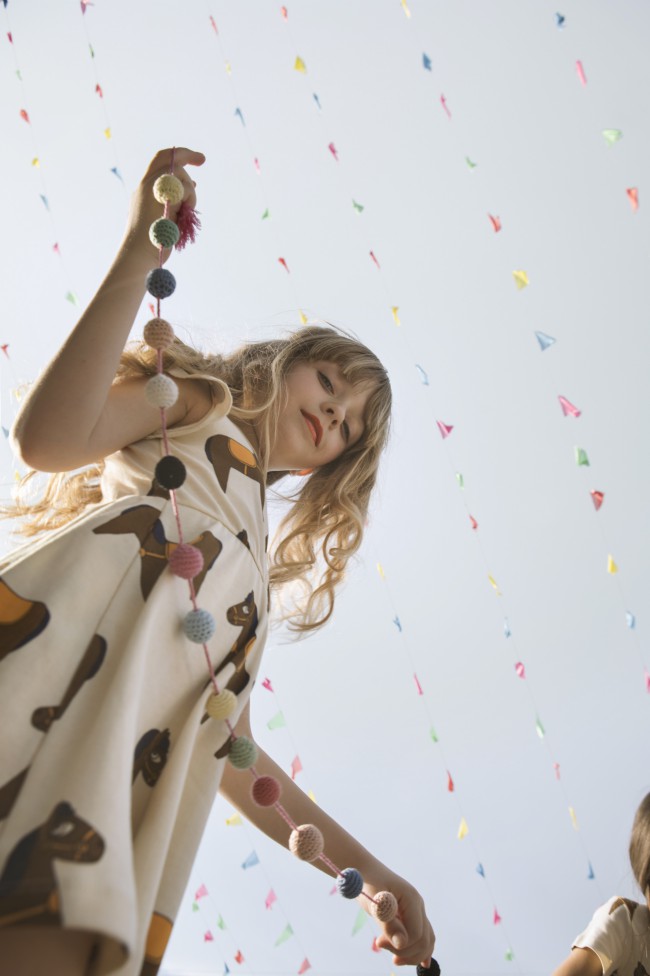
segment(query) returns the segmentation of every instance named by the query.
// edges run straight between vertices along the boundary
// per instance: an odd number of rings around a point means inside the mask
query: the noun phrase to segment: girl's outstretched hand
[[[163,215],[163,205],[157,202],[153,195],[153,185],[159,176],[170,172],[172,148],[158,151],[151,161],[140,183],[132,196],[126,230],[122,244],[122,250],[129,252],[130,256],[142,261],[143,268],[147,270],[158,263],[158,248],[149,240],[149,229],[152,223]],[[185,203],[195,209],[197,201],[194,181],[185,167],[202,165],[205,161],[204,154],[186,148],[178,147],[173,151],[174,159],[173,173],[183,183],[184,191],[183,200],[174,205],[169,205],[168,217],[174,221],[181,205]],[[163,261],[168,258],[171,250],[164,250]]]
[[[382,932],[376,939],[376,945],[393,953],[393,961],[396,966],[421,964],[428,968],[433,952],[435,937],[431,924],[428,919],[422,897],[415,888],[399,876],[389,873],[385,879],[372,878],[373,883],[364,883],[364,890],[373,897],[381,890],[389,890],[398,901],[398,914],[391,922],[380,923]],[[372,906],[366,898],[359,896],[367,911]]]

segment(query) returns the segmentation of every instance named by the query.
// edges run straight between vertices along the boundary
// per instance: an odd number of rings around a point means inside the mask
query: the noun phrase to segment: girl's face
[[[343,376],[339,367],[328,360],[297,363],[286,377],[287,401],[280,415],[276,437],[270,452],[269,470],[298,470],[320,467],[337,458],[362,437],[364,430],[364,411],[371,392],[369,388],[353,387]]]

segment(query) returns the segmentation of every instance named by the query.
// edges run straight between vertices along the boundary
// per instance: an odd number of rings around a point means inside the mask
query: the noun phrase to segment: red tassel
[[[178,241],[175,246],[177,250],[182,250],[188,242],[193,243],[195,242],[197,232],[201,227],[201,223],[196,210],[188,205],[186,201],[183,201],[176,216],[176,222],[180,232],[180,236]]]

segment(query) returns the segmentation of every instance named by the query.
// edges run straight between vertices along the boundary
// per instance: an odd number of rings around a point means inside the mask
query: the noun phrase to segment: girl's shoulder
[[[182,384],[186,410],[185,417],[169,429],[179,429],[193,426],[206,419],[209,414],[216,411],[221,416],[228,415],[232,406],[232,396],[229,388],[223,380],[206,373],[193,374],[179,368],[172,368],[167,372]]]

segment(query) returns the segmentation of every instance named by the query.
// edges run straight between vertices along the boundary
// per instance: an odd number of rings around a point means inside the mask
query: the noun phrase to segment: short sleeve
[[[610,976],[615,970],[624,968],[631,949],[631,917],[626,901],[622,898],[616,896],[596,910],[587,928],[574,940],[573,948],[590,948],[597,954],[601,962],[604,976]]]
[[[201,379],[210,382],[213,402],[211,407],[201,419],[192,424],[175,426],[167,429],[167,436],[172,440],[179,435],[189,433],[198,430],[215,420],[228,415],[232,407],[232,394],[227,384],[222,380],[209,374],[199,373],[191,373],[179,368],[172,368],[167,371],[169,375],[182,379]],[[155,432],[150,435],[151,439],[160,437],[159,432]]]

